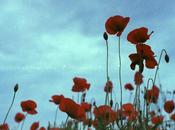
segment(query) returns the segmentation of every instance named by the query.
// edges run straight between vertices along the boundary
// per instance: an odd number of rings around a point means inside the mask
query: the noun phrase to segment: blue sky
[[[37,100],[39,115],[32,117],[28,117],[27,127],[34,121],[42,120],[41,124],[46,126],[48,121],[53,121],[55,109],[54,105],[48,102],[51,96],[55,94],[63,94],[70,97],[75,96],[71,91],[73,77],[78,76],[85,77],[91,84],[91,88],[87,95],[89,101],[94,96],[99,104],[104,98],[103,87],[105,83],[105,58],[106,50],[102,35],[105,30],[104,25],[108,17],[118,15],[127,16],[131,18],[130,22],[122,35],[122,57],[123,69],[122,67],[123,84],[129,82],[133,83],[133,79],[134,71],[129,69],[130,62],[128,56],[131,53],[135,52],[135,47],[126,40],[128,32],[135,28],[144,26],[149,28],[149,32],[155,31],[151,38],[147,43],[151,45],[157,56],[160,54],[161,49],[165,48],[171,57],[169,65],[162,61],[160,67],[160,76],[162,85],[164,90],[173,90],[175,84],[173,68],[175,65],[174,43],[175,25],[174,10],[175,0],[170,0],[167,2],[164,0],[155,1],[149,0],[145,1],[137,0],[132,1],[130,0],[110,0],[63,0],[65,1],[57,0],[0,0],[0,86],[0,121],[2,122],[12,97],[14,84],[19,83],[20,87],[19,91],[17,95],[16,101],[7,121],[15,126],[13,119],[16,112],[21,111],[19,104],[21,100],[32,99]],[[109,61],[110,67],[110,76],[114,84],[116,95],[116,99],[119,99],[118,67],[117,54],[117,38],[110,35],[109,40],[110,57]],[[144,70],[145,82],[149,76],[153,77],[154,71]],[[58,118],[58,123],[66,118],[65,114],[60,112]],[[125,101],[129,100],[126,93],[124,97]]]

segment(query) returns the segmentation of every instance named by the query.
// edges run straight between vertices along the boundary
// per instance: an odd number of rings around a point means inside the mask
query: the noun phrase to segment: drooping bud
[[[14,91],[16,94],[17,90],[18,92],[19,86],[17,83],[14,87]]]
[[[106,32],[104,32],[103,37],[106,41],[108,40],[108,36]]]
[[[169,63],[169,57],[166,53],[165,57],[164,57],[166,62]]]

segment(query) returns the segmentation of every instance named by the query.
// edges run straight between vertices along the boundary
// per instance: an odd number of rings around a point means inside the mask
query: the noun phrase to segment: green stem
[[[159,68],[160,63],[162,56],[163,53],[167,54],[166,50],[164,49],[162,49],[158,62],[157,66],[154,77],[153,83],[155,86],[155,83],[157,75]]]
[[[109,79],[109,72],[108,68],[110,67],[108,67],[109,61],[109,53],[108,49],[109,51],[108,46],[108,41],[106,40],[105,39],[106,43],[106,83],[108,83]],[[109,94],[110,93],[106,92],[105,103],[106,106],[109,102]],[[107,87],[108,89],[108,86]]]
[[[12,107],[15,99],[16,93],[15,91],[14,93],[11,104],[4,119],[3,123],[4,125],[6,121]]]
[[[121,72],[121,67],[122,63],[121,58],[120,45],[120,38],[119,36],[118,43],[118,51],[119,65],[119,74],[118,72],[119,76],[120,89],[121,95],[121,102],[120,103],[122,109],[122,85]]]
[[[26,112],[25,118],[22,123],[21,126],[21,130],[23,129],[24,124],[27,117],[27,113]]]
[[[119,65],[119,74],[118,72],[119,77],[120,91],[121,95],[120,100],[121,100],[120,103],[121,111],[122,109],[122,103],[123,105],[122,100],[122,84],[121,71],[122,67],[121,69],[122,65],[121,57],[120,46],[120,37],[119,35],[118,44],[118,51]],[[121,119],[121,124],[123,127],[123,122]]]
[[[57,116],[58,110],[58,106],[57,106],[55,114],[54,123],[54,127],[56,127]]]
[[[109,71],[108,70],[109,58],[108,45],[108,41],[106,39],[106,49],[107,53],[106,58],[106,78],[108,82],[109,80]]]

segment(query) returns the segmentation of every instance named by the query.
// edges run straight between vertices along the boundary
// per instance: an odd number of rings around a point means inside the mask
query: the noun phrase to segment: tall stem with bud
[[[17,92],[19,87],[18,88],[18,84],[17,83],[14,87],[14,92],[11,104],[4,119],[3,124],[5,124],[8,116],[10,112],[10,110],[11,110],[15,100],[16,92]]]
[[[155,85],[157,75],[159,68],[160,63],[163,53],[165,53],[165,60],[168,64],[169,60],[169,57],[165,49],[162,49],[159,59],[156,70],[154,77],[153,84]]]
[[[109,62],[108,57],[109,59],[108,46],[108,36],[106,32],[104,32],[103,37],[105,39],[106,47],[106,83],[108,83],[109,79],[109,73],[108,69],[109,67],[108,68]],[[109,94],[110,93],[106,92],[105,102],[106,106],[108,101],[109,104]],[[108,87],[108,86],[107,85],[107,87]]]

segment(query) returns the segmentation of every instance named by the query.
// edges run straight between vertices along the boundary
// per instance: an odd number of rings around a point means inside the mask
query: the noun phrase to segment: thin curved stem
[[[13,105],[15,100],[16,92],[14,92],[14,93],[11,104],[4,119],[3,123],[4,125],[6,121],[11,109]]]
[[[154,80],[151,78],[149,78],[147,82],[147,87],[146,88],[148,91],[150,81],[152,81],[153,86],[154,84]]]
[[[164,49],[162,49],[158,62],[156,70],[154,77],[153,84],[155,84],[156,79],[159,68],[160,63],[162,56],[163,53],[167,54],[166,50]]]

